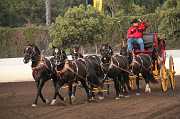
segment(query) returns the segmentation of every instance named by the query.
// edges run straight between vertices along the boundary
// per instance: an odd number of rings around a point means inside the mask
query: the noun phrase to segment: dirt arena
[[[148,95],[143,93],[141,96],[135,96],[135,92],[131,94],[131,97],[127,98],[123,98],[119,100],[114,100],[114,93],[112,89],[110,95],[105,95],[105,99],[102,101],[97,100],[96,102],[91,103],[87,103],[85,95],[83,89],[79,88],[76,100],[74,101],[73,105],[69,105],[67,101],[63,102],[58,99],[56,105],[52,106],[43,104],[39,97],[38,106],[34,108],[31,105],[34,99],[36,91],[34,82],[10,83],[0,83],[0,119],[155,119],[180,119],[180,76],[176,76],[177,87],[176,88],[176,96],[171,96],[169,91],[167,94],[162,95],[159,83],[152,86],[152,94]],[[52,82],[48,81],[43,90],[43,95],[51,101],[53,94],[53,89]],[[67,92],[64,88],[63,95],[67,97]],[[144,92],[144,86],[142,86],[142,92]]]

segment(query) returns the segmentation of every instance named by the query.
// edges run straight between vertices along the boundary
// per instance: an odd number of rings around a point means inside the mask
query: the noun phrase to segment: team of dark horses
[[[42,89],[46,81],[52,79],[54,86],[54,94],[53,99],[50,103],[51,105],[55,104],[57,96],[64,102],[64,97],[62,97],[59,91],[64,85],[68,85],[68,93],[69,101],[72,105],[72,98],[75,97],[77,84],[82,86],[85,90],[87,96],[87,100],[90,102],[96,99],[95,95],[100,99],[104,98],[103,92],[104,88],[104,83],[111,78],[114,83],[115,92],[115,98],[117,99],[128,96],[131,89],[129,82],[129,75],[134,74],[138,77],[136,81],[137,88],[136,95],[140,95],[139,79],[139,74],[143,75],[146,85],[145,92],[151,92],[149,83],[152,79],[151,67],[154,59],[151,56],[144,54],[135,55],[122,52],[123,48],[119,54],[115,54],[109,44],[103,44],[100,49],[100,56],[95,55],[91,55],[83,57],[81,54],[74,53],[75,57],[71,60],[68,59],[66,53],[64,49],[60,48],[53,47],[53,56],[49,59],[45,58],[41,53],[37,46],[30,44],[24,49],[24,63],[32,62],[32,74],[37,86],[37,93],[34,101],[32,105],[33,107],[37,105],[37,103],[39,96],[44,103],[49,103],[49,101],[43,97]]]

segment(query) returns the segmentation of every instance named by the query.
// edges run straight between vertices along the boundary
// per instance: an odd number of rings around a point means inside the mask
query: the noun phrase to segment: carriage
[[[145,33],[143,37],[144,41],[144,46],[145,48],[143,52],[141,52],[139,49],[138,51],[139,47],[137,44],[133,44],[133,46],[134,50],[133,55],[137,55],[143,53],[141,54],[147,54],[152,57],[153,57],[154,53],[156,54],[155,56],[155,60],[156,61],[152,62],[152,66],[151,69],[153,77],[156,81],[160,81],[161,83],[161,87],[163,92],[166,92],[168,89],[169,84],[170,86],[170,87],[174,93],[175,85],[175,74],[173,58],[171,55],[169,58],[169,68],[167,68],[165,62],[166,64],[166,55],[165,40],[163,39],[159,39],[158,37],[158,33],[147,33],[146,35]],[[131,75],[129,76],[130,80],[130,85],[133,90],[135,87],[135,81],[136,77],[135,75]]]
[[[94,93],[98,92],[101,96],[103,92],[109,91],[107,90],[103,90],[103,85],[108,78],[113,78],[114,85],[116,92],[116,99],[120,98],[126,90],[126,88],[130,89],[129,84],[130,83],[133,89],[137,83],[137,95],[139,92],[139,79],[135,80],[139,74],[134,75],[130,75],[130,68],[128,68],[132,65],[128,62],[128,57],[124,55],[114,54],[113,53],[112,49],[108,44],[102,45],[100,50],[101,54],[101,58],[96,55],[88,56],[84,58],[80,58],[76,60],[67,60],[67,56],[64,50],[60,48],[53,48],[53,57],[49,60],[41,55],[41,53],[37,46],[29,44],[24,51],[24,60],[23,58],[24,63],[32,62],[32,73],[34,78],[37,85],[37,94],[35,99],[32,105],[34,108],[37,104],[39,95],[44,103],[49,103],[49,101],[43,98],[41,91],[46,81],[53,78],[54,88],[55,86],[54,96],[51,104],[54,104],[57,96],[62,100],[65,99],[60,95],[59,90],[64,84],[68,84],[69,92],[69,100],[72,105],[71,97],[75,94],[75,89],[73,92],[72,87],[73,83],[77,83],[77,81],[80,81],[86,92],[88,101],[93,99],[95,95]],[[166,56],[165,53],[165,42],[161,42],[164,41],[157,38],[158,33],[150,33],[144,35],[145,50],[146,51],[142,52],[138,50],[138,46],[134,46],[133,56],[139,56],[143,54],[147,56],[151,59],[155,58],[157,60],[151,60],[148,71],[152,74],[154,79],[161,82],[162,91],[166,93],[169,83],[173,92],[174,92],[175,86],[175,80],[174,78],[175,74],[173,58],[171,55],[169,58],[169,69],[166,68],[165,63]],[[149,84],[149,82],[145,82],[147,87]],[[147,81],[145,76],[144,79]]]

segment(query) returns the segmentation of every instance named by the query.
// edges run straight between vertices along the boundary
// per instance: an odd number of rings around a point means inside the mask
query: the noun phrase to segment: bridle
[[[24,54],[25,54],[24,58],[25,56],[24,60],[26,60],[26,57],[29,61],[30,59],[33,63],[35,61],[39,62],[35,65],[37,66],[32,67],[32,69],[33,71],[41,69],[43,67],[47,68],[48,69],[49,69],[45,61],[45,59],[43,56],[42,57],[40,53],[39,55],[39,59],[34,59],[34,58],[36,55],[35,48],[31,46],[27,46],[25,49]]]
[[[32,58],[36,55],[35,50],[32,46],[27,46],[24,51],[24,60],[29,60],[34,61],[36,61]],[[25,62],[26,61],[24,61],[24,62]]]

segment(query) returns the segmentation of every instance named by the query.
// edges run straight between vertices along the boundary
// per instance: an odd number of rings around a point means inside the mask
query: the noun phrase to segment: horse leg
[[[125,84],[127,87],[128,91],[131,91],[132,90],[129,83],[129,75],[127,74],[125,75],[124,76],[125,80]]]
[[[107,93],[109,96],[110,92],[110,84],[107,84]]]
[[[88,85],[87,87],[86,81],[82,80],[80,81],[86,92],[87,98],[89,103],[91,96],[90,95],[90,91]],[[92,91],[92,90],[91,89],[91,91]]]
[[[125,87],[124,83],[124,79],[123,75],[121,75],[118,77],[119,81],[119,85],[120,89],[119,92],[120,90],[119,95],[120,99],[122,97],[124,97],[124,87],[125,89],[124,85]]]
[[[72,100],[71,95],[72,97],[72,83],[70,83],[68,84],[69,90],[69,94],[68,92],[69,96],[69,102],[72,106]]]
[[[116,79],[115,77],[114,82],[116,93],[116,98],[114,99],[119,99],[119,82],[117,77]]]
[[[145,77],[145,81],[146,85],[145,90],[146,93],[151,93],[151,89],[149,83],[151,79],[151,75],[148,71],[147,74],[143,77]]]
[[[136,95],[139,96],[140,95],[140,91],[139,80],[139,76],[136,80],[136,84],[137,88]]]
[[[63,86],[62,82],[61,84],[57,81],[59,80],[53,80],[54,87],[55,91],[53,99],[50,104],[50,105],[54,105],[56,101],[56,97],[59,96],[59,97],[63,102],[64,100],[64,99],[59,93],[60,86],[61,88]]]
[[[36,97],[33,104],[32,103],[32,107],[36,107],[37,105],[38,97],[40,96],[43,102],[45,103],[46,101],[43,97],[41,91],[44,85],[44,80],[42,79],[38,79],[40,80],[36,81],[37,91]]]
[[[42,94],[42,89],[41,89],[40,93],[40,97],[42,101],[46,104],[50,103],[49,102],[49,100],[48,99],[44,99],[44,98]],[[45,83],[45,80],[42,85],[42,87],[43,89],[43,87]]]
[[[91,101],[94,101],[95,99],[95,90],[94,89],[95,87],[91,85],[90,88],[91,97]]]
[[[77,85],[75,85],[74,87],[73,85],[72,93],[72,97],[75,98],[76,91],[77,87]]]

